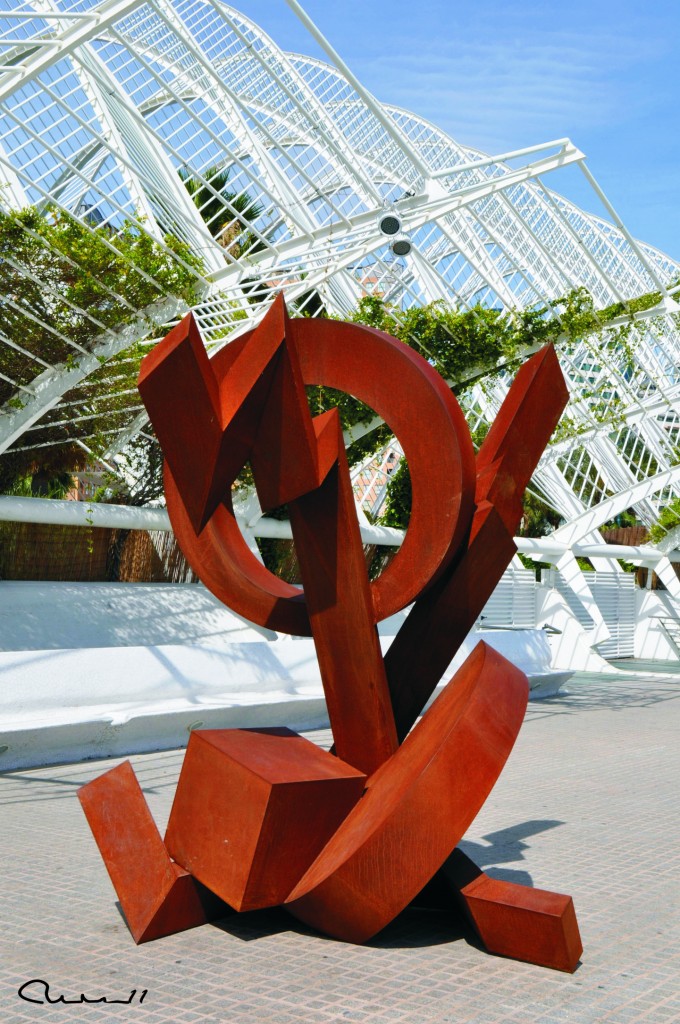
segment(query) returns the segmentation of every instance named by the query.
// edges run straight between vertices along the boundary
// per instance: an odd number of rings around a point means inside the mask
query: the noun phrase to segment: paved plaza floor
[[[0,942],[0,1022],[137,1022],[141,1024],[297,1024],[374,1024],[582,1022],[669,1024],[680,1020],[680,837],[678,829],[680,674],[656,672],[647,663],[640,672],[607,677],[581,674],[571,681],[566,695],[529,706],[525,724],[503,775],[467,837],[463,848],[492,875],[573,895],[585,947],[581,964],[573,976],[486,955],[459,921],[427,911],[408,911],[367,946],[353,947],[316,935],[279,910],[246,914],[136,947],[116,906],[116,897],[75,795],[78,787],[118,761],[96,762],[0,775],[2,842],[0,846],[1,937]],[[156,820],[164,828],[183,755],[180,750],[131,758]],[[51,997],[128,999],[133,988],[139,993],[130,1004],[40,1005],[20,1000],[17,989],[31,978],[47,981]],[[328,744],[329,733],[312,733],[310,738]],[[38,999],[45,987],[26,990]]]

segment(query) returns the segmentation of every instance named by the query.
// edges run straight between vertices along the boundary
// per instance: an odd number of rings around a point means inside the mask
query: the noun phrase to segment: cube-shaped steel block
[[[367,776],[287,728],[258,729],[198,730],[191,734],[165,838],[166,846],[172,858],[233,908],[240,911],[274,906],[283,902],[362,794]]]

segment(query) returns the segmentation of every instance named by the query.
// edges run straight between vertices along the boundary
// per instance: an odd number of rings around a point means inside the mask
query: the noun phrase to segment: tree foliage
[[[255,252],[264,247],[263,243],[248,227],[263,213],[263,207],[252,199],[248,192],[235,192],[228,187],[230,176],[230,168],[223,169],[213,166],[203,171],[202,176],[209,183],[209,187],[182,169],[179,173],[182,181],[212,235],[235,259],[247,252]]]
[[[674,498],[661,512],[657,521],[650,529],[649,534],[652,543],[657,544],[670,532],[680,525],[680,498]]]

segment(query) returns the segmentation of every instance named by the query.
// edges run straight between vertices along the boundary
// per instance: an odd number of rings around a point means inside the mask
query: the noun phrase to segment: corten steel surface
[[[219,898],[206,889],[170,858],[151,815],[130,763],[125,762],[79,789],[78,796],[115,888],[133,938],[139,943],[193,927],[225,914],[229,910]]]
[[[521,726],[528,698],[527,676],[487,645],[481,642],[396,752],[368,781],[366,792],[288,898],[287,905],[295,916],[335,937],[361,943],[376,934],[415,898],[460,840],[482,806],[503,767]]]
[[[192,732],[164,842],[171,857],[236,910],[243,911],[281,904],[362,795],[367,776],[287,729],[263,730],[203,730]]]
[[[521,368],[477,456],[476,471],[475,512],[469,537],[452,566],[417,601],[386,655],[385,660],[398,735],[404,738],[437,685],[456,651],[473,626],[516,550],[513,539],[522,515],[522,495],[568,400],[568,392],[553,347],[547,347],[536,354]]]
[[[462,912],[488,950],[494,953],[572,973],[578,964],[582,948],[573,902],[571,897],[487,876],[461,849],[456,849],[429,883],[412,902],[412,906]]]
[[[472,443],[460,408],[441,377],[415,352],[384,333],[366,327],[323,320],[290,319],[286,340],[294,345],[306,384],[318,383],[354,394],[387,420],[399,438],[409,464],[413,490],[411,523],[401,548],[384,573],[370,585],[375,622],[387,617],[409,604],[453,558],[468,532],[472,512],[475,471]],[[174,412],[183,402],[185,372],[182,363],[170,380],[162,371],[164,346],[180,330],[184,332],[185,350],[193,352],[192,318],[188,317],[143,361],[139,389],[167,457],[166,496],[173,527],[185,553],[205,583],[221,600],[252,621],[286,633],[312,635],[305,600],[297,589],[268,573],[247,546],[234,517],[229,483],[225,477],[222,501],[200,536],[194,527],[180,481],[180,466],[198,478],[205,471],[195,426]],[[242,355],[249,358],[253,331],[221,349],[208,364],[208,372],[231,394],[231,369],[240,367]],[[257,341],[271,329],[276,306],[257,330]],[[243,394],[240,407],[256,404],[254,397]],[[213,394],[217,383],[203,390]],[[434,451],[431,439],[436,438],[439,447]],[[241,385],[241,371],[233,387]]]
[[[196,573],[217,596],[243,616],[273,629],[314,636],[337,756],[322,754],[287,730],[195,731],[190,740],[164,847],[157,835],[147,853],[159,878],[180,866],[237,910],[284,904],[294,915],[337,938],[360,943],[374,935],[415,899],[434,899],[442,908],[455,904],[467,915],[490,951],[563,970],[574,970],[582,947],[570,898],[490,879],[455,848],[490,793],[520,729],[529,693],[526,677],[496,652],[481,643],[410,733],[413,725],[516,550],[512,538],[521,515],[523,491],[567,401],[567,393],[554,351],[547,347],[524,364],[476,459],[457,400],[428,363],[407,347],[375,329],[323,320],[290,319],[280,297],[259,326],[208,359],[190,315],[144,360],[138,385],[166,458],[166,497],[173,528]],[[310,383],[349,392],[376,410],[395,430],[408,460],[413,490],[411,523],[400,551],[379,579],[369,584],[337,409],[312,418],[304,392]],[[235,519],[231,486],[248,461],[263,510],[288,504],[304,592],[277,580],[249,551]],[[99,791],[86,787],[87,813],[129,921],[136,921],[145,903],[131,882],[136,841],[119,834],[128,803],[139,820],[136,835],[151,831],[138,802],[144,798],[129,783],[120,796],[115,827],[95,809]],[[381,656],[376,623],[416,601],[385,659]],[[164,924],[176,916],[168,896]],[[110,799],[104,775],[101,799]]]

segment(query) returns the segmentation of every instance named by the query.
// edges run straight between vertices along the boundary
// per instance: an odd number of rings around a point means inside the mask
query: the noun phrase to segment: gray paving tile
[[[614,678],[581,676],[571,683],[569,695],[530,706],[519,741],[497,786],[467,836],[465,849],[491,874],[573,894],[585,946],[582,965],[572,977],[489,956],[476,949],[459,923],[434,915],[408,911],[365,948],[356,948],[316,936],[279,910],[250,913],[136,948],[116,907],[115,896],[75,796],[77,787],[118,761],[59,767],[0,775],[0,907],[0,1018],[3,1024],[134,1021],[138,1024],[298,1024],[389,1024],[476,1024],[564,1024],[620,1024],[638,1020],[660,1024],[680,1021],[677,980],[680,969],[679,910],[680,845],[677,812],[680,706],[680,675]],[[161,830],[167,819],[183,751],[132,757],[142,786]],[[54,994],[126,997],[133,988],[149,990],[143,1004],[132,1006],[36,1006],[18,1000],[17,987],[32,977],[48,980]],[[328,747],[328,732],[311,736]]]

